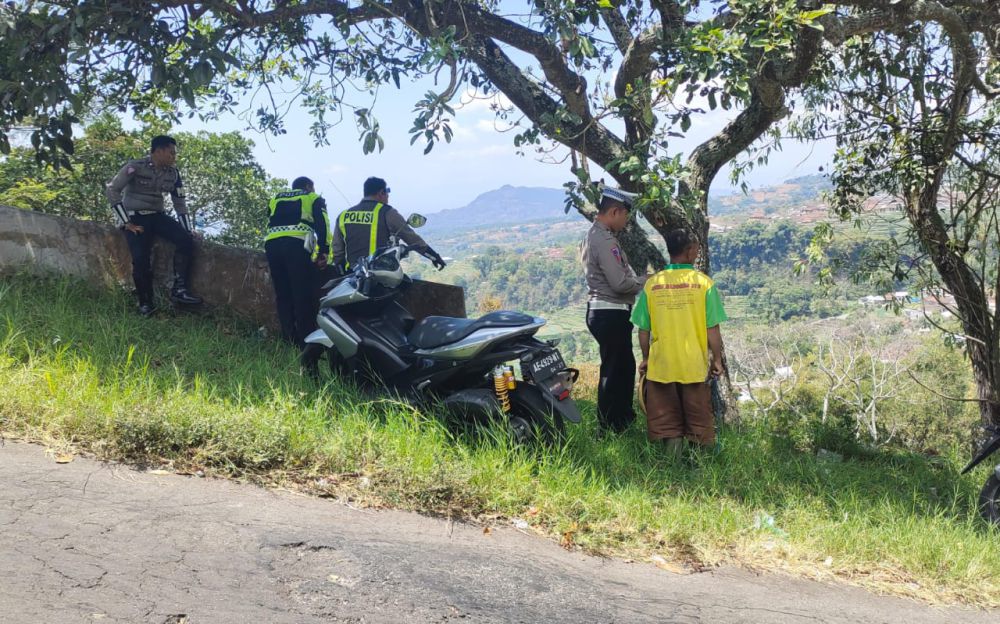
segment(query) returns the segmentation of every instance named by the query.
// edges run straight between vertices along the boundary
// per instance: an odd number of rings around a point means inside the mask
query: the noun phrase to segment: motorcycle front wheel
[[[1000,526],[1000,477],[994,472],[986,482],[981,492],[979,500],[980,512],[985,520],[999,526]]]
[[[302,373],[317,381],[321,381],[322,377],[320,361],[325,357],[332,377],[346,378],[349,372],[343,360],[335,349],[325,347],[319,344],[310,343],[305,346],[299,356],[299,362]]]

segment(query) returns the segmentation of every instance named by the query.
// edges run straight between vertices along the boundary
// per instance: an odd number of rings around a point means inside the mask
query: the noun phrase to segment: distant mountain
[[[540,187],[518,187],[506,185],[500,188],[483,193],[464,207],[443,210],[430,215],[424,231],[435,234],[507,227],[518,224],[579,221],[581,217],[574,211],[565,214],[565,190]],[[723,195],[712,195],[709,199],[709,214],[714,217],[786,212],[788,208],[818,204],[821,193],[832,187],[825,176],[811,175],[791,179],[777,185],[752,189],[746,194],[739,192]]]
[[[518,187],[506,185],[501,188],[486,192],[480,195],[464,207],[443,210],[429,215],[424,231],[433,233],[490,227],[502,228],[510,225],[534,222],[569,221],[581,218],[574,211],[567,215],[564,211],[565,192],[561,189],[538,187]]]

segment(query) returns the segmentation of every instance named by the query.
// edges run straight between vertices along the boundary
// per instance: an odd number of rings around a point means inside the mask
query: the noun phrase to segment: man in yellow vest
[[[290,190],[279,193],[269,201],[268,226],[264,246],[273,285],[282,338],[302,348],[306,336],[315,329],[317,309],[316,291],[317,267],[325,267],[329,251],[327,231],[328,220],[325,201],[315,191],[313,182],[308,177],[300,177],[294,180]]]
[[[632,312],[631,321],[638,329],[642,360],[638,371],[646,373],[645,396],[649,439],[664,440],[671,455],[677,458],[683,450],[684,439],[704,447],[714,444],[715,435],[709,379],[723,374],[723,346],[720,324],[727,319],[720,297],[712,279],[694,268],[693,264],[699,254],[700,245],[686,230],[678,229],[668,233],[666,240],[671,264],[647,280]]]
[[[333,234],[333,263],[336,268],[347,271],[358,259],[372,255],[376,250],[387,245],[390,235],[396,236],[408,245],[421,247],[418,251],[431,258],[434,266],[440,270],[445,267],[445,262],[406,222],[399,212],[388,204],[389,188],[385,180],[377,177],[370,177],[364,183],[364,197],[360,203],[339,214]]]

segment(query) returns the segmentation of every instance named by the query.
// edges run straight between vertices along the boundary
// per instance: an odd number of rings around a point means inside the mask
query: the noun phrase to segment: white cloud
[[[495,93],[488,95],[473,89],[470,89],[463,92],[458,103],[455,107],[456,111],[460,110],[464,113],[478,114],[483,115],[488,114],[493,115],[493,107],[499,107],[505,109],[513,108],[513,104],[510,99],[501,93]]]
[[[451,150],[447,153],[448,158],[459,160],[473,158],[481,158],[495,156],[514,156],[514,148],[512,144],[492,144],[480,147],[472,148],[462,148]]]

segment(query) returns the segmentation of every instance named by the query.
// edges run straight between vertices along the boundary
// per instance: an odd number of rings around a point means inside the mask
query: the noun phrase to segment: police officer
[[[630,311],[636,295],[642,288],[645,280],[636,276],[615,234],[623,230],[627,225],[635,194],[604,186],[597,214],[583,244],[582,256],[589,296],[586,322],[589,330],[598,342],[601,360],[598,393],[598,422],[602,433],[608,431],[619,433],[627,429],[635,417],[632,405],[636,367],[632,346],[632,326],[630,320]]]
[[[293,181],[291,190],[279,193],[270,200],[268,210],[268,227],[264,245],[274,291],[282,338],[301,348],[307,335],[315,329],[317,306],[316,292],[317,270],[325,267],[329,250],[327,232],[328,222],[325,200],[315,192],[314,184],[308,177],[298,177]]]
[[[438,270],[445,268],[445,262],[406,222],[397,210],[388,204],[389,188],[383,178],[371,177],[364,182],[364,198],[359,204],[344,211],[338,217],[333,236],[333,265],[342,270],[347,270],[360,258],[372,255],[376,249],[386,246],[390,235],[394,235],[403,240],[406,244],[421,247],[420,252],[432,259],[432,263]]]
[[[112,206],[117,224],[124,232],[132,259],[134,281],[138,298],[138,312],[144,316],[154,314],[153,279],[151,264],[151,249],[156,236],[163,237],[175,245],[173,261],[174,279],[170,294],[171,301],[184,305],[202,304],[202,299],[189,291],[190,268],[194,248],[192,226],[187,209],[181,177],[175,165],[177,149],[176,142],[172,137],[161,135],[152,139],[150,156],[128,162],[107,185],[106,194]],[[170,194],[177,221],[165,214],[164,196]]]

